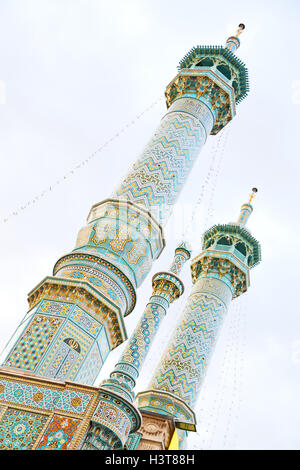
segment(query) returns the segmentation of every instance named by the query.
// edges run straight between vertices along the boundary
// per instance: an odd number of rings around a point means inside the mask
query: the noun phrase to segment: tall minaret
[[[245,225],[253,209],[251,203],[257,189],[253,188],[249,201],[241,207],[241,211],[237,222],[223,225],[216,225],[206,231],[203,237],[203,250],[197,257],[192,260],[191,267],[193,286],[182,315],[150,383],[149,390],[137,394],[138,409],[149,419],[148,413],[152,414],[152,424],[155,425],[155,415],[162,415],[171,417],[176,423],[180,422],[179,428],[189,430],[196,424],[193,420],[193,412],[207,367],[212,355],[219,331],[228,309],[231,300],[246,292],[249,286],[249,271],[260,262],[261,257],[259,244],[249,231]],[[178,401],[182,401],[190,411],[190,415],[183,416],[182,410],[178,405]],[[148,448],[144,434],[140,444],[141,448]],[[153,448],[161,448],[161,442],[153,440]],[[181,432],[181,440],[185,433]]]
[[[96,204],[91,208],[87,221],[87,225],[80,230],[75,248],[72,252],[60,258],[54,266],[53,276],[47,276],[29,294],[30,312],[6,358],[4,366],[57,380],[93,384],[109,352],[127,338],[122,318],[133,310],[136,300],[136,290],[150,271],[153,260],[157,259],[164,247],[163,228],[199,153],[209,134],[216,134],[235,116],[235,107],[247,94],[247,70],[234,53],[239,44],[239,38],[235,36],[227,41],[226,47],[200,46],[192,49],[179,64],[179,72],[166,88],[167,111],[154,135],[129,173],[110,198]],[[245,26],[240,25],[238,35]]]

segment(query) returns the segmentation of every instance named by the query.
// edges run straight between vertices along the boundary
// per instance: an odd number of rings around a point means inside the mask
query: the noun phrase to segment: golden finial
[[[255,195],[258,191],[258,189],[254,187],[253,189],[252,187],[252,194],[251,192],[250,197],[248,203],[249,204],[251,204],[252,201],[255,196]]]
[[[239,27],[237,31],[235,36],[237,37],[242,33],[245,28],[245,26],[242,22],[240,25],[239,23]]]

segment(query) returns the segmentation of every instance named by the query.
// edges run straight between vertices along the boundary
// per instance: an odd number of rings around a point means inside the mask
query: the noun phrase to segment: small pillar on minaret
[[[135,384],[160,325],[171,303],[183,293],[184,287],[178,276],[184,264],[191,257],[191,251],[187,243],[182,242],[175,250],[175,255],[169,271],[156,273],[152,280],[153,291],[145,310],[128,342],[124,351],[109,379],[103,381],[99,390],[101,399],[92,419],[90,427],[83,445],[83,449],[123,449],[130,435],[137,430],[140,424],[140,416],[133,403],[135,397],[134,390]],[[122,417],[117,424],[116,416]]]
[[[193,286],[182,315],[150,383],[149,390],[137,394],[137,405],[143,416],[152,414],[152,421],[155,425],[155,416],[161,415],[173,418],[181,430],[178,434],[179,440],[183,441],[187,430],[191,430],[196,423],[193,419],[193,414],[203,380],[215,346],[216,340],[230,304],[231,300],[246,292],[249,286],[249,271],[261,261],[260,245],[245,227],[247,221],[252,210],[250,203],[258,189],[254,188],[248,203],[242,206],[242,213],[237,222],[223,225],[215,225],[205,232],[203,238],[203,250],[191,263]],[[177,405],[180,399],[190,411],[190,415],[183,412],[183,408]],[[138,448],[144,448],[143,437]],[[245,205],[248,211],[245,217]]]
[[[241,23],[235,35],[228,38],[226,42],[226,48],[232,52],[234,52],[238,49],[240,45],[240,41],[238,36],[242,33],[245,28],[245,25]]]
[[[238,219],[237,223],[241,225],[246,225],[247,222],[253,210],[251,203],[257,191],[257,188],[253,188],[248,203],[242,205],[240,215]]]

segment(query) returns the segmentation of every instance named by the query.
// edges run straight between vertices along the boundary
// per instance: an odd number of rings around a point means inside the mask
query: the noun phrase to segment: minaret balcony
[[[213,70],[210,68],[200,67],[202,68],[190,68],[182,69],[170,83],[167,87],[165,91],[167,108],[175,101],[181,98],[195,98],[207,105],[214,117],[215,122],[211,132],[212,136],[216,134],[232,120],[236,113],[235,94],[234,89],[229,82],[217,69]]]

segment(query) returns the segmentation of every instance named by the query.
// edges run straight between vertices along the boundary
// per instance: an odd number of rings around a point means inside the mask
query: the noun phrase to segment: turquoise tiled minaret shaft
[[[173,402],[178,398],[193,410],[195,406],[206,370],[212,355],[219,331],[232,298],[237,297],[247,290],[249,285],[249,270],[258,264],[261,258],[259,244],[246,228],[245,224],[253,209],[250,203],[257,189],[253,188],[252,194],[248,203],[243,205],[237,222],[224,225],[216,225],[206,231],[203,237],[203,250],[192,262],[191,266],[193,286],[182,315],[150,383],[149,390],[138,395],[138,406],[140,410],[150,411],[166,415],[171,414],[178,420],[182,420]]]
[[[166,314],[170,304],[183,293],[183,285],[178,276],[184,264],[190,257],[191,251],[186,243],[182,243],[176,248],[174,258],[169,271],[157,273],[152,280],[153,291],[145,310],[134,331],[122,355],[110,377],[101,384],[102,399],[94,414],[89,431],[83,445],[83,449],[101,449],[122,448],[127,441],[130,432],[134,432],[136,427],[130,418],[134,410],[133,406],[129,407],[129,403],[133,403],[134,397],[134,388],[141,369],[163,318]],[[115,418],[119,415],[123,417],[117,424]]]

